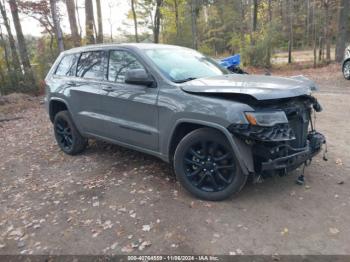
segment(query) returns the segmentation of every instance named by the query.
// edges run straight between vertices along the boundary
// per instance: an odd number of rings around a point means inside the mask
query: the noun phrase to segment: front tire
[[[345,62],[343,66],[343,74],[345,79],[350,80],[350,60],[349,60]]]
[[[184,137],[180,142],[175,152],[174,159],[174,167],[175,173],[182,186],[195,196],[201,199],[212,201],[216,201],[223,200],[240,191],[247,181],[247,176],[242,172],[238,162],[232,149],[226,138],[221,132],[208,128],[202,128],[193,131]]]
[[[76,128],[72,120],[68,111],[60,111],[55,115],[54,122],[54,132],[57,143],[61,149],[63,151],[67,154],[71,155],[75,155],[82,152],[86,147],[88,143],[87,139],[81,136],[79,132]]]

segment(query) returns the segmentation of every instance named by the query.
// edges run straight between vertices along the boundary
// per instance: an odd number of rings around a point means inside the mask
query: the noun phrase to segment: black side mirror
[[[140,85],[150,86],[153,85],[154,81],[150,75],[143,69],[131,69],[127,71],[125,77],[125,83],[129,84]]]

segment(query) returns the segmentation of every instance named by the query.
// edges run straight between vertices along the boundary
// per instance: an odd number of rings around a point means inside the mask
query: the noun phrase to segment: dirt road
[[[194,254],[350,254],[350,126],[349,122],[350,102],[350,81],[344,81],[336,66],[331,66],[331,70],[322,69],[297,72],[283,72],[283,74],[305,74],[316,80],[321,87],[321,92],[317,94],[324,108],[317,121],[317,128],[328,137],[329,161],[325,163],[319,155],[306,170],[306,186],[296,186],[294,181],[298,173],[294,172],[286,177],[271,178],[260,184],[248,184],[239,195],[229,200],[217,203],[200,201],[187,194],[175,181],[167,165],[153,157],[107,144],[93,142],[85,153],[76,157],[67,156],[59,150],[55,143],[50,122],[41,104],[35,103],[32,107],[18,113],[23,119],[0,123],[0,254],[118,254],[122,253],[139,254]]]

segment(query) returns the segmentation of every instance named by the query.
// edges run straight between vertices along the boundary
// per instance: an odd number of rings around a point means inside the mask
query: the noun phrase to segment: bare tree
[[[98,32],[97,35],[97,43],[103,43],[103,26],[102,17],[101,4],[100,0],[96,0],[97,17]]]
[[[0,47],[1,45],[4,51],[4,56],[7,69],[7,72],[11,74],[10,80],[13,87],[17,86],[18,82],[17,72],[13,72],[13,70],[10,61],[7,47],[5,39],[3,35],[2,28],[0,24]],[[3,73],[2,74],[2,82],[5,82],[5,77]],[[1,66],[1,62],[0,64]],[[4,93],[3,91],[2,93]]]
[[[109,16],[108,21],[109,25],[110,37],[110,41],[112,44],[113,40],[113,29],[112,14],[112,9],[115,5],[115,2],[114,1],[110,1],[108,2],[109,12]]]
[[[89,44],[93,44],[95,43],[94,30],[94,18],[93,5],[92,0],[85,0],[85,27],[87,42]]]
[[[258,11],[258,0],[254,0],[253,5],[253,30],[252,28],[253,32],[255,32],[257,31]]]
[[[198,4],[196,0],[191,0],[190,4],[191,10],[191,21],[192,39],[192,45],[193,49],[197,49],[198,48],[198,44],[197,27],[197,21],[198,9]]]
[[[154,43],[159,43],[159,38],[161,22],[161,12],[160,10],[163,3],[163,0],[156,0],[156,5],[155,9],[154,18],[153,33]]]
[[[7,15],[6,10],[4,4],[0,1],[0,9],[4,24],[7,31],[8,38],[11,51],[12,60],[12,64],[16,72],[21,75],[21,69],[19,57],[17,52],[15,40],[13,36],[9,21]]]
[[[12,68],[10,62],[8,51],[5,39],[3,35],[1,24],[0,25],[0,47],[1,45],[4,51],[4,55],[5,61],[7,67],[7,71],[10,72],[12,71]]]
[[[175,16],[175,20],[176,32],[176,36],[179,37],[180,29],[179,13],[178,2],[178,0],[174,0],[174,4]]]
[[[82,33],[83,29],[82,31],[82,26],[81,24],[79,10],[78,1],[76,1],[75,4],[75,9],[77,17],[77,21],[79,29],[79,34],[81,40],[82,37]]]
[[[9,1],[12,17],[13,22],[15,27],[18,43],[19,51],[23,67],[25,72],[25,76],[29,84],[29,87],[24,91],[32,91],[36,89],[34,75],[31,66],[28,53],[27,48],[20,21],[18,12],[18,8],[16,0],[9,0]]]
[[[313,0],[312,12],[313,30],[313,55],[314,53],[313,67],[316,68],[317,66],[317,38],[316,21],[316,17],[315,10],[316,2],[317,1]]]
[[[80,46],[81,42],[81,38],[78,31],[77,21],[76,17],[75,2],[74,0],[66,0],[66,5],[70,28],[71,33],[73,42],[75,46]]]
[[[139,42],[138,31],[138,27],[137,16],[135,8],[135,0],[131,0],[131,7],[134,23],[135,39],[136,42]]]
[[[337,63],[342,61],[346,43],[348,40],[350,32],[349,31],[349,20],[350,14],[349,10],[350,4],[350,0],[341,0],[339,16],[338,25],[338,32],[336,46],[336,59]]]
[[[293,5],[292,0],[288,0],[288,4],[289,22],[289,29],[288,46],[288,62],[289,64],[292,63],[292,57],[293,39]]]
[[[62,31],[60,26],[60,22],[57,9],[57,0],[50,0],[50,6],[53,23],[55,32],[55,34],[58,46],[60,52],[64,51],[64,44]]]

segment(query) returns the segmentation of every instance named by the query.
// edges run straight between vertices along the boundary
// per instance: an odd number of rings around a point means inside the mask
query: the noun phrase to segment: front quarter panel
[[[193,123],[218,129],[228,138],[230,143],[235,144],[234,139],[227,129],[228,126],[233,123],[247,123],[243,113],[245,111],[252,111],[253,109],[248,105],[238,102],[220,98],[214,97],[190,94],[183,91],[178,87],[168,85],[160,89],[158,104],[159,107],[160,141],[161,154],[165,156],[169,162],[169,149],[171,142],[172,136],[177,126],[182,123]]]

